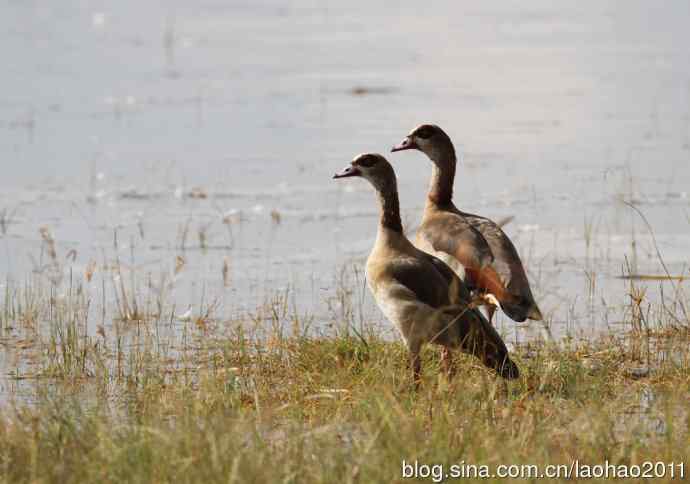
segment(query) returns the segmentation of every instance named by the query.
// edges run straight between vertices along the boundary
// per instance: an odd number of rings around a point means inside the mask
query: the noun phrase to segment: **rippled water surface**
[[[276,292],[290,290],[292,303],[324,325],[337,311],[337,292],[343,267],[361,267],[375,235],[376,209],[372,192],[362,179],[337,183],[329,177],[360,151],[386,152],[419,122],[435,122],[446,129],[463,155],[455,186],[458,207],[496,219],[515,216],[506,229],[522,253],[538,300],[559,334],[574,328],[606,327],[624,319],[628,282],[618,279],[627,263],[633,273],[664,274],[650,235],[640,217],[620,200],[634,202],[649,220],[669,272],[686,276],[690,235],[690,2],[584,1],[566,5],[543,1],[435,2],[380,6],[370,2],[76,2],[5,1],[0,16],[0,56],[5,60],[0,83],[0,273],[6,281],[26,281],[32,271],[48,279],[46,234],[54,239],[65,288],[69,273],[84,273],[90,262],[120,259],[141,281],[172,273],[172,299],[180,308],[217,298],[219,318],[255,308]],[[431,165],[420,153],[388,154],[398,172],[404,220],[410,229],[419,221]],[[365,315],[375,321],[382,318],[366,294],[363,305]],[[651,280],[647,297],[660,298],[659,283]],[[499,317],[499,325],[518,338],[513,324]]]

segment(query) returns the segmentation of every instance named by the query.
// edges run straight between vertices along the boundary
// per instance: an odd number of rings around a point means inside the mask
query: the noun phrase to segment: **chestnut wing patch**
[[[509,293],[516,297],[532,299],[528,281],[519,255],[511,241],[498,225],[486,218],[470,214],[465,214],[466,220],[482,234],[489,245],[495,258],[491,266],[495,274],[488,275],[495,283],[500,281]]]
[[[494,257],[489,245],[481,233],[470,224],[463,216],[451,213],[446,213],[425,222],[420,229],[420,233],[431,245],[435,251],[444,252],[454,257],[467,269],[478,269],[492,263]]]

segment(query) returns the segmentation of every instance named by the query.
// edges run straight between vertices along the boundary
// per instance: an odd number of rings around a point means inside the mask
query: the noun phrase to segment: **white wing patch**
[[[438,258],[451,268],[459,278],[463,281],[465,280],[465,267],[454,257],[444,252],[433,250],[435,249],[431,245],[422,235],[415,240],[415,246],[419,249]]]

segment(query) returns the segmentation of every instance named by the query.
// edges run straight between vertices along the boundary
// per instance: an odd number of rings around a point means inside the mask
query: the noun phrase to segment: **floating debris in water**
[[[666,280],[683,281],[688,278],[685,276],[661,275],[632,274],[627,274],[625,275],[617,276],[616,279],[629,280],[638,280],[659,281]]]
[[[389,86],[370,87],[364,86],[354,86],[349,92],[350,94],[358,96],[369,95],[374,95],[389,94],[393,93],[397,91],[397,89]]]
[[[270,213],[271,218],[274,224],[278,225],[282,222],[282,217],[279,211],[275,209],[273,209]]]
[[[179,255],[177,255],[175,259],[175,265],[174,274],[176,275],[180,273],[183,269],[186,263],[186,262],[185,258]]]
[[[222,220],[223,224],[229,225],[235,223],[239,223],[241,220],[241,212],[236,209],[232,209],[225,212],[222,216]]]
[[[141,192],[135,188],[131,188],[121,192],[118,197],[122,199],[139,200],[149,200],[155,198],[160,198],[160,194],[156,194]]]
[[[228,256],[225,256],[223,259],[222,273],[223,279],[223,283],[224,287],[229,287],[230,285],[230,260]]]
[[[206,191],[202,188],[198,187],[193,187],[187,195],[188,198],[197,199],[204,199],[208,198],[208,195]]]
[[[99,28],[104,26],[106,21],[106,17],[105,13],[101,12],[96,12],[92,14],[92,25],[93,27],[97,27]]]

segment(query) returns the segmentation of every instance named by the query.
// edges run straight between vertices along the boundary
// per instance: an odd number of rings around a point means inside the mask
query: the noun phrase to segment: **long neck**
[[[452,197],[453,187],[456,165],[456,157],[454,149],[451,144],[448,148],[433,153],[431,157],[433,165],[432,173],[428,195],[429,200],[439,205],[450,204]]]
[[[403,232],[399,209],[399,202],[396,184],[394,183],[389,183],[377,189],[380,206],[380,220],[379,227],[380,229],[384,228],[401,233]]]

